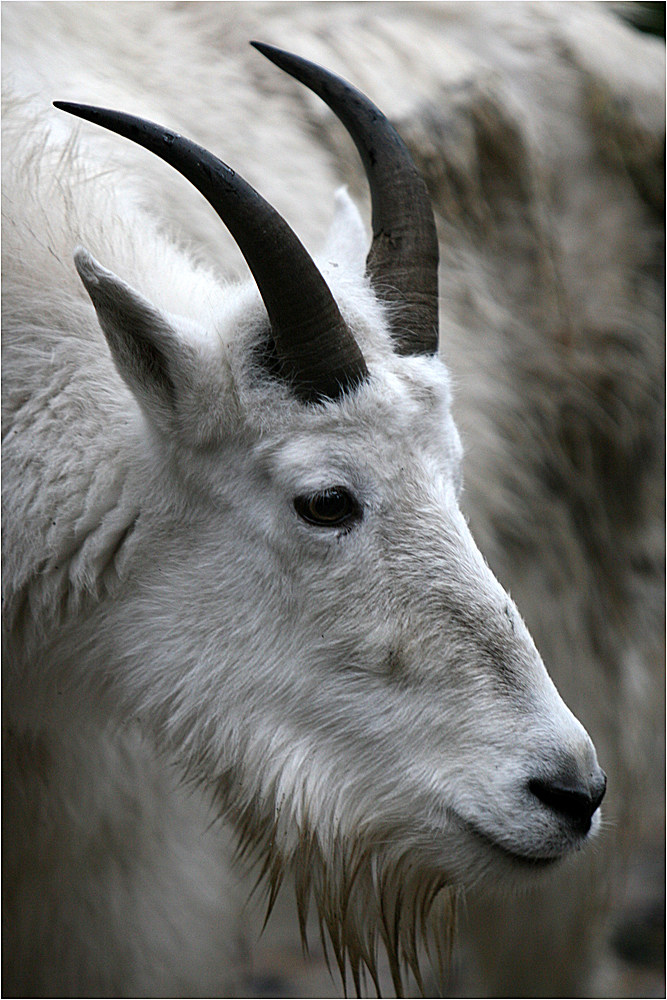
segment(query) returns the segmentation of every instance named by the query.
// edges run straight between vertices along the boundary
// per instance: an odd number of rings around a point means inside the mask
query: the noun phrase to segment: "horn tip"
[[[55,108],[75,116],[92,120],[94,115],[101,110],[89,105],[79,103],[63,101],[53,101],[52,103]]]
[[[270,53],[275,48],[266,43],[255,40],[251,40],[249,44],[258,51],[262,54],[270,58]]]
[[[305,62],[301,58],[278,47],[267,43],[252,40],[249,44],[280,68],[284,69],[286,64]]]

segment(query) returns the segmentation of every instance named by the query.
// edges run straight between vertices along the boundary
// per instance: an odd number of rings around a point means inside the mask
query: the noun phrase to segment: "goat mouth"
[[[512,849],[492,837],[480,829],[472,822],[465,820],[465,824],[469,832],[477,839],[483,842],[485,846],[504,856],[513,864],[528,869],[545,869],[556,864],[563,859],[565,852],[546,856],[519,852]]]
[[[487,840],[495,849],[511,860],[514,864],[519,865],[525,868],[544,869],[557,864],[562,859],[562,855],[555,855],[546,857],[519,853],[511,850],[496,841]]]

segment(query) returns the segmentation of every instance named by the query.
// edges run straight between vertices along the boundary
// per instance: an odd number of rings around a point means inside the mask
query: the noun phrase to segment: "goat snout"
[[[591,826],[592,817],[600,805],[605,794],[607,781],[606,774],[597,766],[592,773],[583,778],[577,778],[558,776],[551,778],[535,778],[529,781],[528,788],[542,803],[560,816],[568,820],[574,830],[582,836],[587,834]]]

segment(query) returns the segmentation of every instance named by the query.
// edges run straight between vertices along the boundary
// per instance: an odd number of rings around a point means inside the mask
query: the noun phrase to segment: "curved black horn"
[[[306,250],[283,218],[245,181],[222,161],[195,143],[158,125],[124,113],[69,102],[53,102],[57,108],[104,127],[141,145],[167,162],[188,179],[207,200],[227,226],[243,254],[255,279],[268,312],[281,372],[289,379],[298,397],[305,402],[335,399],[364,380],[368,373],[362,353],[344,321],[329,288]]]
[[[316,93],[331,109],[346,128],[360,153],[371,190],[373,241],[367,260],[367,267],[377,295],[402,306],[398,321],[399,325],[393,332],[398,351],[403,354],[435,353],[438,341],[438,243],[432,208],[426,187],[402,139],[380,110],[364,95],[349,83],[311,62],[264,43],[252,42],[253,46],[279,67]]]

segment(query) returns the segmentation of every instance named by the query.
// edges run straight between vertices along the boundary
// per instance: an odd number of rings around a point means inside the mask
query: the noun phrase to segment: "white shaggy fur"
[[[254,285],[221,282],[220,264],[236,254],[181,180],[140,151],[87,125],[72,142],[70,125],[15,96],[5,114],[4,337],[5,671],[7,810],[33,832],[6,849],[13,927],[7,981],[76,995],[90,986],[106,995],[227,994],[239,989],[232,887],[195,790],[189,800],[154,748],[208,788],[246,845],[262,853],[273,885],[292,860],[302,909],[312,893],[339,957],[374,971],[376,934],[384,940],[399,985],[401,963],[417,965],[411,931],[441,887],[516,880],[517,858],[558,858],[581,842],[528,792],[526,781],[567,765],[583,776],[595,766],[591,742],[555,692],[514,604],[483,561],[459,509],[462,449],[451,417],[449,378],[440,360],[396,358],[385,315],[363,277],[363,226],[348,196],[339,192],[335,222],[318,262],[368,362],[371,381],[343,401],[308,409],[254,366],[251,348],[265,332],[264,312]],[[289,135],[293,114],[285,114],[273,170],[265,170],[259,138],[248,138],[252,171],[211,140],[308,238],[323,233],[324,203],[307,192],[333,179],[329,158],[314,158],[307,134]],[[177,391],[175,407],[106,346],[100,326],[112,346],[139,314],[151,317]],[[347,535],[322,531],[297,520],[293,498],[340,484],[359,497],[365,516]],[[110,93],[86,70],[58,68],[64,87],[48,96],[94,101],[149,115],[196,137],[190,122],[134,105]],[[208,112],[226,131],[237,114],[254,133],[266,126],[240,64],[224,70],[241,95],[228,118]],[[86,16],[69,27],[107,39],[112,11],[86,4]],[[172,221],[197,242],[200,264],[162,231]],[[441,333],[445,354],[458,337],[456,310]],[[66,17],[47,4],[24,15],[46,21]],[[308,171],[285,164],[292,148],[302,151]],[[24,96],[38,83],[23,78],[18,58],[15,73]],[[147,6],[138,5],[134,18],[153,20]],[[267,86],[287,89],[264,69]]]

